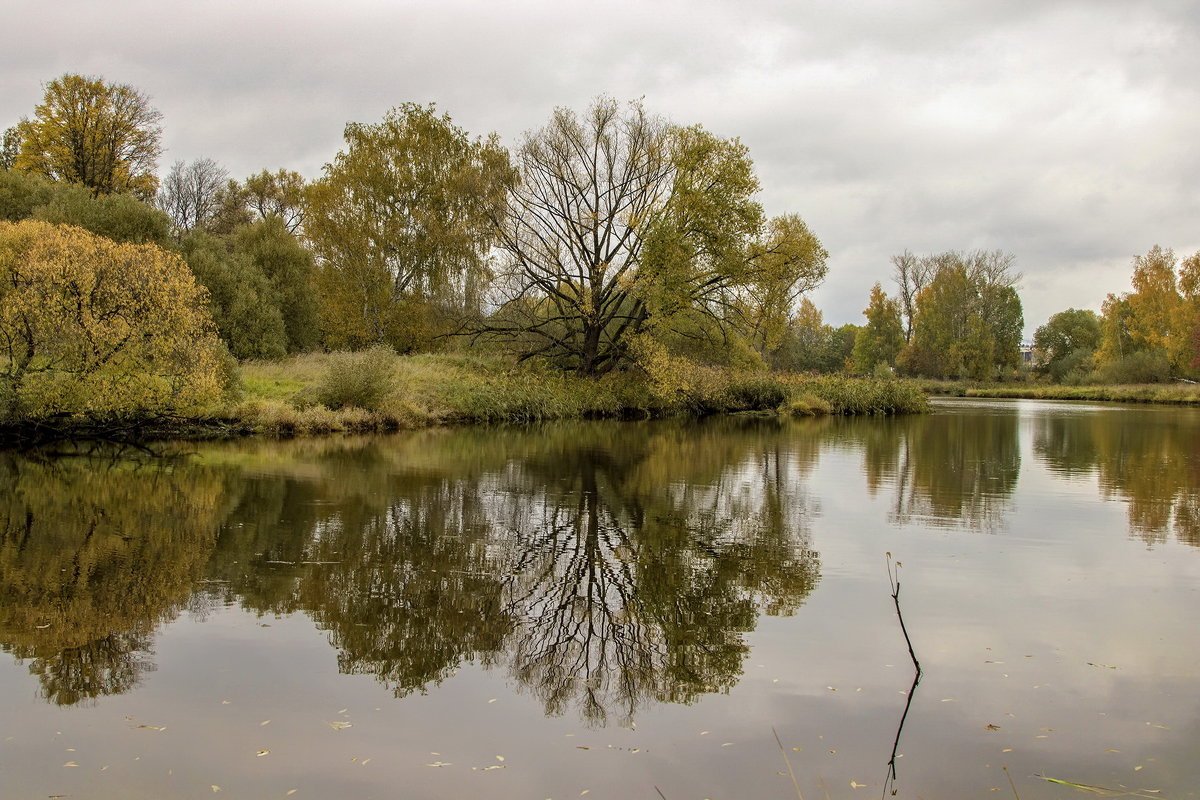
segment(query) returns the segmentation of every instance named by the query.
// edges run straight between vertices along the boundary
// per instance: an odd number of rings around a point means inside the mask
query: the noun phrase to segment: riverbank
[[[243,400],[232,407],[230,417],[258,433],[280,435],[398,430],[450,424],[519,423],[578,418],[650,418],[677,415],[689,416],[760,411],[794,416],[922,414],[930,410],[924,394],[910,381],[822,376],[751,373],[699,367],[654,380],[639,371],[586,379],[535,365],[518,365],[501,358],[463,355],[423,355],[404,357],[367,353],[308,354],[277,362],[247,362],[242,365]]]
[[[1034,384],[974,384],[958,381],[919,380],[916,384],[928,395],[991,398],[1061,400],[1140,403],[1170,405],[1200,405],[1200,384],[1177,383],[1167,384],[1134,384],[1077,386]]]
[[[467,355],[423,355],[399,357],[385,349],[358,353],[309,353],[278,361],[241,363],[236,394],[221,405],[193,415],[86,419],[62,416],[0,426],[0,447],[70,439],[116,439],[136,442],[157,439],[207,439],[257,435],[280,436],[381,432],[459,424],[524,423],[562,419],[645,418],[760,412],[790,416],[911,414],[929,412],[927,397],[913,381],[743,372],[694,366],[651,377],[639,371],[586,379],[537,365],[521,365],[499,357]]]

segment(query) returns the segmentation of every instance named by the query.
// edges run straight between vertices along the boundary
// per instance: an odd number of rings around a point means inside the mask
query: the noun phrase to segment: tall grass
[[[916,380],[912,384],[928,394],[966,397],[1046,399],[1140,403],[1178,405],[1200,405],[1200,385],[1187,383],[1166,383],[1095,385],[1019,384],[974,385],[959,381]]]
[[[686,384],[665,391],[640,373],[632,372],[587,379],[536,365],[518,365],[501,358],[466,354],[402,356],[377,354],[359,364],[364,357],[335,354],[305,354],[280,362],[247,362],[242,365],[246,399],[226,413],[257,431],[286,435],[340,431],[388,430],[454,423],[522,423],[565,418],[634,418],[743,412],[775,412],[793,414],[878,414],[919,413],[929,410],[925,395],[909,382],[893,380],[788,376],[699,368]],[[358,391],[364,381],[371,386],[366,395]],[[387,375],[386,386],[374,379]]]

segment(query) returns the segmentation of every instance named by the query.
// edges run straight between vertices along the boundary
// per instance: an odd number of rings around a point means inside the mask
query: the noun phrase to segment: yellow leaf
[[[261,749],[256,752],[256,757],[262,757],[269,754],[271,750],[265,749]]]

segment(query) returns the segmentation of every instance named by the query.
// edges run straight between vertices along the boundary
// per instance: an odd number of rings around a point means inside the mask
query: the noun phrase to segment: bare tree
[[[228,178],[228,171],[210,158],[201,158],[186,164],[182,161],[175,161],[163,182],[157,197],[158,207],[170,216],[176,236],[182,236],[196,229],[204,229],[209,221],[217,214],[221,204],[219,196]]]
[[[826,252],[796,217],[765,225],[761,206],[753,198],[759,187],[746,147],[736,140],[721,140],[699,127],[679,128],[648,114],[638,102],[625,106],[601,97],[582,115],[558,108],[547,127],[527,135],[513,156],[518,178],[510,187],[507,209],[498,222],[502,255],[494,302],[499,311],[473,333],[502,339],[515,346],[522,358],[545,356],[586,376],[608,372],[625,359],[636,336],[650,328],[693,331],[736,324],[752,332],[766,316],[757,303],[747,303],[747,293],[786,304],[795,300],[795,288],[812,286],[824,276]]]

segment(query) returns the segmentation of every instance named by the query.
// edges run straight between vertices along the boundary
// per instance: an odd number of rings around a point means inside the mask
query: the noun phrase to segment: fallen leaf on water
[[[1006,748],[1001,751],[1004,753],[1012,752],[1012,748]]]
[[[268,719],[263,721],[258,724],[261,726],[265,726],[267,725],[272,721]]]
[[[161,732],[166,730],[166,726],[157,726],[142,724],[134,726],[139,729],[148,729],[157,731]]]
[[[78,767],[78,764],[72,761],[69,761],[65,763],[64,762],[63,767]]]
[[[257,750],[256,755],[258,757],[262,757],[269,754],[270,750],[267,749]]]
[[[992,731],[999,730],[1000,726],[993,724],[987,724],[985,727],[986,730]]]
[[[798,746],[791,748],[794,751],[802,751],[803,748]]]
[[[495,756],[495,757],[497,761],[504,762],[505,760],[506,759],[502,756],[499,755]]]
[[[222,699],[221,704],[226,705],[231,703],[231,701],[227,700],[223,700]]]
[[[850,785],[852,789],[863,788],[868,788],[868,786],[864,784],[860,784],[853,780],[851,780]]]
[[[452,765],[452,762],[443,762],[439,761],[425,764],[425,766],[430,767],[443,767]]]
[[[361,762],[361,765],[364,766],[372,760],[369,756]]]
[[[496,702],[497,699],[496,698],[492,698],[487,701],[490,704]]]
[[[343,715],[346,714],[348,710],[347,708],[343,708],[336,713],[341,714]]]
[[[1100,668],[1111,669],[1115,670],[1117,667],[1110,665],[1090,662],[1086,662],[1088,665]]]
[[[286,796],[290,796],[296,793],[298,790],[293,788],[289,790],[286,794]]]
[[[707,735],[711,732],[707,730],[702,730],[699,735],[703,736],[706,735]]]
[[[1112,748],[1104,750],[1107,753],[1117,753],[1121,752],[1120,750],[1116,749],[1110,749]]]
[[[580,792],[580,796],[582,796],[586,795],[590,793],[590,789],[585,789]]]
[[[726,742],[721,745],[723,747],[733,746],[733,742]]]
[[[576,749],[585,750],[590,750],[591,748],[587,746],[576,746]]]
[[[221,787],[217,785],[212,785],[210,786],[212,793],[216,793],[221,791]]]
[[[1143,765],[1138,765],[1134,767],[1135,772],[1136,771],[1139,771],[1143,769],[1144,768]]]
[[[352,727],[352,723],[343,721],[332,721],[326,723],[335,730],[341,730],[347,728]]]

